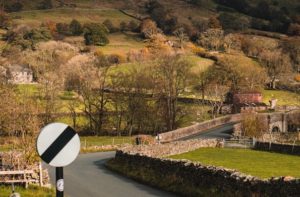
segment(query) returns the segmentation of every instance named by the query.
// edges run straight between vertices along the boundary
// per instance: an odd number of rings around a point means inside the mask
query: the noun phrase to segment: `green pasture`
[[[95,22],[102,23],[104,20],[109,19],[117,26],[122,21],[128,21],[132,20],[132,18],[124,14],[117,9],[108,9],[110,8],[96,9],[74,8],[75,9],[69,8],[56,8],[58,9],[42,10],[35,10],[16,12],[10,14],[15,24],[26,24],[32,26],[39,26],[42,22],[52,21],[58,23],[69,23],[71,20],[76,19],[83,23]]]
[[[243,173],[255,176],[262,178],[267,178],[285,176],[300,177],[299,165],[300,165],[300,156],[295,156],[283,154],[258,151],[247,149],[239,149],[217,148],[202,148],[195,151],[190,152],[179,155],[171,156],[171,158],[178,159],[186,159],[199,162],[205,165],[209,165],[220,166],[231,169],[235,169]]]
[[[108,35],[108,38],[110,42],[108,45],[104,46],[98,47],[104,54],[119,54],[124,56],[125,58],[129,51],[135,50],[139,50],[145,47],[146,45],[142,38],[137,35],[138,34],[130,33],[114,33]]]
[[[277,90],[265,90],[261,93],[263,93],[263,102],[267,103],[268,104],[270,99],[277,99],[278,101],[277,105],[282,106],[289,105],[300,106],[300,94],[295,93],[287,91]]]

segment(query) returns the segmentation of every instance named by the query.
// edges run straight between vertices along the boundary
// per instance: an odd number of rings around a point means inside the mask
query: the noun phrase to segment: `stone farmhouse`
[[[33,77],[33,72],[28,66],[24,65],[11,65],[7,67],[6,74],[9,82],[15,84],[29,84],[34,82]]]

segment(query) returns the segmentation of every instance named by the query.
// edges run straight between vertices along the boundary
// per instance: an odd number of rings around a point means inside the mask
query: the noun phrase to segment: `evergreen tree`
[[[52,0],[44,0],[42,1],[41,1],[39,6],[37,7],[40,9],[52,9],[53,7],[53,5]]]
[[[86,45],[93,45],[104,46],[108,44],[109,42],[108,38],[107,37],[108,31],[105,26],[95,23],[88,23],[90,24],[86,24],[84,28],[84,36]]]
[[[69,28],[72,35],[77,36],[81,35],[83,31],[82,26],[79,21],[78,21],[75,19],[73,19],[70,24]]]

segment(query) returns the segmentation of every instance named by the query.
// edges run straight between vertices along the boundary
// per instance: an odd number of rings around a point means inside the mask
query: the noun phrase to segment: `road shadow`
[[[102,171],[102,173],[104,173],[114,177],[118,179],[123,182],[125,182],[132,185],[133,186],[142,191],[144,191],[151,195],[153,195],[161,197],[173,197],[180,196],[166,191],[164,191],[156,187],[151,186],[144,184],[146,183],[141,183],[133,179],[123,176],[120,174],[116,172],[109,170],[105,165],[105,163],[111,159],[110,157],[109,159],[105,159],[99,160],[94,162],[94,165],[96,165],[98,169]]]

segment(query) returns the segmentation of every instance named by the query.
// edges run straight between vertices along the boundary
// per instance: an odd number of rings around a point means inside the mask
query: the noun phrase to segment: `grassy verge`
[[[136,141],[131,137],[121,136],[122,137],[117,136],[113,137],[109,136],[83,136],[85,137],[80,137],[81,143],[81,152],[83,153],[96,152],[111,151],[116,150],[117,147],[126,144],[132,144]],[[4,152],[9,151],[15,149],[14,143],[14,138],[12,137],[1,137],[0,142],[0,152]]]
[[[275,90],[264,90],[263,93],[263,102],[268,103],[269,103],[269,99],[270,100],[273,98],[278,99],[278,103],[277,104],[281,106],[287,105],[291,105],[300,106],[300,95],[298,94],[287,91]]]
[[[131,137],[113,137],[103,136],[99,137],[93,136],[89,136],[87,137],[82,137],[80,138],[81,142],[81,153],[103,152],[109,151],[113,151],[117,149],[117,147],[127,144],[133,144],[134,142],[133,138]]]
[[[179,155],[171,156],[171,158],[178,159],[187,159],[193,161],[197,161],[207,165],[222,166],[226,168],[235,169],[241,172],[262,178],[269,178],[274,177],[287,176],[300,177],[300,173],[298,169],[300,164],[300,157],[282,154],[257,151],[246,149],[230,149],[202,148],[195,151]]]
[[[23,197],[51,197],[55,196],[55,192],[54,189],[44,188],[36,186],[29,186],[29,188],[27,189],[22,188],[24,187],[16,187],[15,190],[17,192]],[[11,187],[7,186],[1,186],[0,189],[0,197],[6,197],[10,196],[11,192]]]
[[[130,144],[132,143],[132,137],[122,137],[116,136],[118,137],[102,136],[99,137],[95,136],[90,136],[86,137],[80,137],[82,145],[93,146],[100,146],[111,145],[115,145]]]

